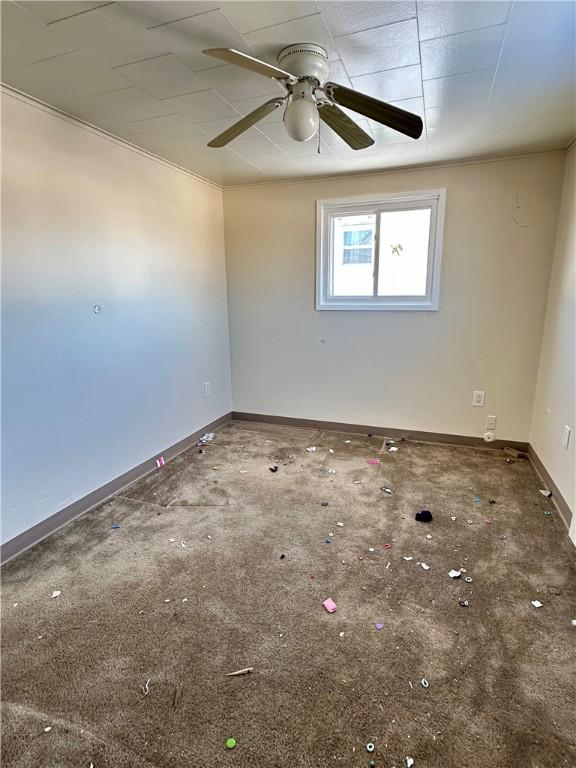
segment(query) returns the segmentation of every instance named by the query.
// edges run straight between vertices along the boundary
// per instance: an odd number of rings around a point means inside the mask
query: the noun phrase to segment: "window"
[[[442,240],[445,200],[445,189],[377,197],[317,201],[317,286],[316,309],[356,310],[361,309],[392,310],[438,310]]]

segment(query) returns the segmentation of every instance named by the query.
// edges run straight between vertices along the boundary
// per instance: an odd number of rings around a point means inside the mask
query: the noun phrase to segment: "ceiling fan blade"
[[[270,100],[257,108],[241,119],[229,128],[210,141],[207,146],[213,148],[219,148],[224,146],[247,130],[266,116],[271,113],[283,104],[286,99],[279,97]]]
[[[318,105],[320,118],[354,150],[364,149],[374,144],[374,139],[370,136],[338,107],[334,105],[326,103]]]
[[[262,61],[251,56],[229,48],[213,48],[203,50],[203,53],[231,64],[239,66],[265,76],[278,80],[287,80],[291,82],[297,82],[297,78],[290,73],[275,66]]]
[[[423,121],[419,116],[384,102],[341,85],[329,82],[324,85],[323,89],[327,96],[338,104],[415,139],[421,136],[423,128]]]

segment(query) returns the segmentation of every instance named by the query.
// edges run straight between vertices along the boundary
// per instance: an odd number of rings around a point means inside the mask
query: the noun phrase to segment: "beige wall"
[[[576,446],[576,384],[575,375],[576,333],[576,149],[574,145],[567,154],[557,238],[548,298],[530,441],[573,513],[570,536],[576,544]],[[568,450],[562,446],[561,438],[564,425],[571,427],[572,433]]]
[[[6,541],[173,444],[230,410],[229,355],[221,191],[32,103],[6,93],[2,96],[3,152],[2,419],[3,501],[2,537]],[[212,397],[204,398],[202,383],[212,381]]]
[[[526,441],[529,433],[545,306],[555,237],[564,158],[562,151],[520,158],[369,175],[247,187],[225,191],[224,197],[234,410],[478,436],[483,433],[486,414],[498,416],[497,438]],[[315,200],[325,198],[447,187],[447,205],[439,312],[346,312],[314,310],[315,254]],[[472,390],[481,388],[487,392],[485,409],[471,407]]]

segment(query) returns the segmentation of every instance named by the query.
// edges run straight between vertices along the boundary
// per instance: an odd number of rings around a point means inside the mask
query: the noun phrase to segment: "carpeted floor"
[[[576,766],[575,619],[576,553],[527,461],[506,462],[501,452],[403,442],[397,452],[382,451],[382,438],[230,422],[200,454],[195,448],[126,490],[123,495],[67,527],[3,568],[2,707],[3,720],[2,763],[6,768],[251,767],[322,768],[326,766],[401,768],[410,756],[416,768],[534,768]],[[431,509],[434,519],[430,524],[415,522],[414,513]],[[252,666],[252,675],[226,678],[226,673]],[[330,596],[339,608],[329,615],[321,603]],[[453,581],[447,573],[462,566],[467,572]],[[235,749],[225,749],[228,737],[237,739]]]

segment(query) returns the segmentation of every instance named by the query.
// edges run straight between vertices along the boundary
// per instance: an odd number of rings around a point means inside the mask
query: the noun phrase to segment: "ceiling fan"
[[[339,107],[344,107],[415,139],[421,136],[423,125],[421,117],[339,84],[326,81],[329,73],[328,56],[324,48],[316,44],[302,43],[285,47],[278,55],[278,64],[287,69],[275,66],[233,49],[225,48],[206,49],[203,53],[228,63],[236,65],[276,80],[285,91],[285,95],[270,99],[213,139],[208,143],[208,147],[221,148],[286,103],[283,121],[288,134],[292,139],[302,142],[310,140],[318,131],[321,119],[354,150],[364,149],[374,144],[374,140]]]

